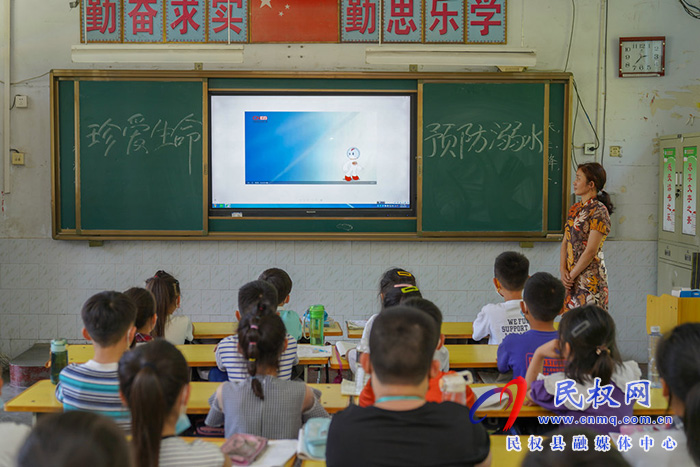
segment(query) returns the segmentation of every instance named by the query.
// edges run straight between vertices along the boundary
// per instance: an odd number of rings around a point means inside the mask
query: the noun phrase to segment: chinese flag
[[[334,0],[250,0],[251,34],[251,42],[285,42],[289,43],[310,42],[338,42],[338,30],[339,26],[338,11],[338,2]]]

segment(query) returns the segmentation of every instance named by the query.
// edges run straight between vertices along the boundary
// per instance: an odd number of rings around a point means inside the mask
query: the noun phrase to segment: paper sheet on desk
[[[328,357],[329,359],[332,355],[332,346],[314,346],[307,344],[300,344],[297,348],[297,354],[299,358],[323,358]]]
[[[297,439],[292,439],[290,440],[269,440],[266,448],[260,456],[249,466],[256,467],[272,467],[283,466],[295,455],[297,447]]]
[[[349,329],[364,329],[367,323],[367,320],[347,320],[347,325]]]

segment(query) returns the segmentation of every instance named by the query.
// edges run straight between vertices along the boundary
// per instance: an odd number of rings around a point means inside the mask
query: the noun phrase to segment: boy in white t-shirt
[[[483,307],[473,324],[473,332],[472,339],[476,341],[489,337],[488,345],[499,345],[504,337],[510,334],[527,332],[530,328],[528,322],[522,315],[520,306],[524,285],[529,275],[529,260],[523,255],[516,252],[509,251],[501,254],[496,258],[494,266],[494,283],[497,293],[503,297],[505,302],[496,304],[489,304]]]

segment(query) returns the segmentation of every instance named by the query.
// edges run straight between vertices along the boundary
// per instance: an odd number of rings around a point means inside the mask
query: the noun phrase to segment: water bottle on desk
[[[51,340],[51,360],[50,379],[53,385],[59,383],[59,375],[62,369],[66,367],[68,363],[67,340],[63,338]]]
[[[324,325],[325,309],[323,305],[312,305],[309,310],[309,337],[311,345],[324,345]]]
[[[651,326],[651,332],[649,335],[649,341],[648,376],[648,380],[652,383],[649,385],[653,388],[660,388],[661,386],[659,374],[658,372],[656,354],[658,345],[662,337],[659,326]]]
[[[442,401],[451,401],[466,406],[467,404],[466,390],[467,384],[467,380],[460,374],[456,373],[454,374],[446,374],[440,379],[439,384],[442,394]]]

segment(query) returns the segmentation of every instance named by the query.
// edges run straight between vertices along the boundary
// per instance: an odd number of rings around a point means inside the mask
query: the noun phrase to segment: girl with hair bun
[[[248,377],[243,380],[231,381],[221,384],[209,400],[210,410],[205,422],[209,426],[223,426],[227,438],[236,433],[252,434],[272,439],[285,439],[296,438],[301,427],[310,417],[329,417],[313,390],[302,381],[291,381],[277,377],[280,358],[286,347],[286,332],[284,324],[277,314],[264,308],[244,314],[240,321],[237,334],[239,351],[247,363]],[[271,300],[269,306],[276,307],[276,300]]]
[[[181,299],[181,291],[179,281],[172,275],[162,270],[158,270],[151,278],[146,279],[146,289],[150,291],[155,298],[157,320],[151,334],[154,337],[163,337],[174,345],[181,345],[188,341],[193,341],[193,325],[189,317],[184,315],[175,316],[174,313],[180,307]]]
[[[574,416],[580,426],[586,427],[603,434],[620,431],[619,423],[598,424],[598,419],[594,417],[595,423],[586,424],[579,418],[584,415],[603,416],[607,417],[616,416],[618,420],[633,414],[634,400],[626,405],[625,400],[626,384],[641,379],[641,372],[637,363],[633,360],[622,362],[615,339],[616,330],[615,324],[610,314],[596,305],[590,304],[569,311],[563,315],[559,328],[559,338],[550,341],[538,347],[531,359],[526,375],[528,386],[528,399],[560,416]],[[596,384],[600,387],[612,385],[612,391],[608,396],[620,405],[604,403],[595,407],[590,396]],[[558,406],[555,400],[557,383],[567,379],[573,380],[572,396]],[[542,372],[545,358],[563,358],[565,362],[565,370],[544,376]]]
[[[608,309],[608,290],[607,275],[602,248],[604,242],[611,229],[610,215],[614,209],[609,194],[603,190],[606,180],[606,172],[602,165],[597,163],[586,163],[578,166],[574,183],[574,191],[577,196],[581,196],[581,201],[571,206],[565,226],[563,239],[560,252],[560,273],[562,281],[567,289],[566,305],[569,310],[592,302],[604,309]]]

